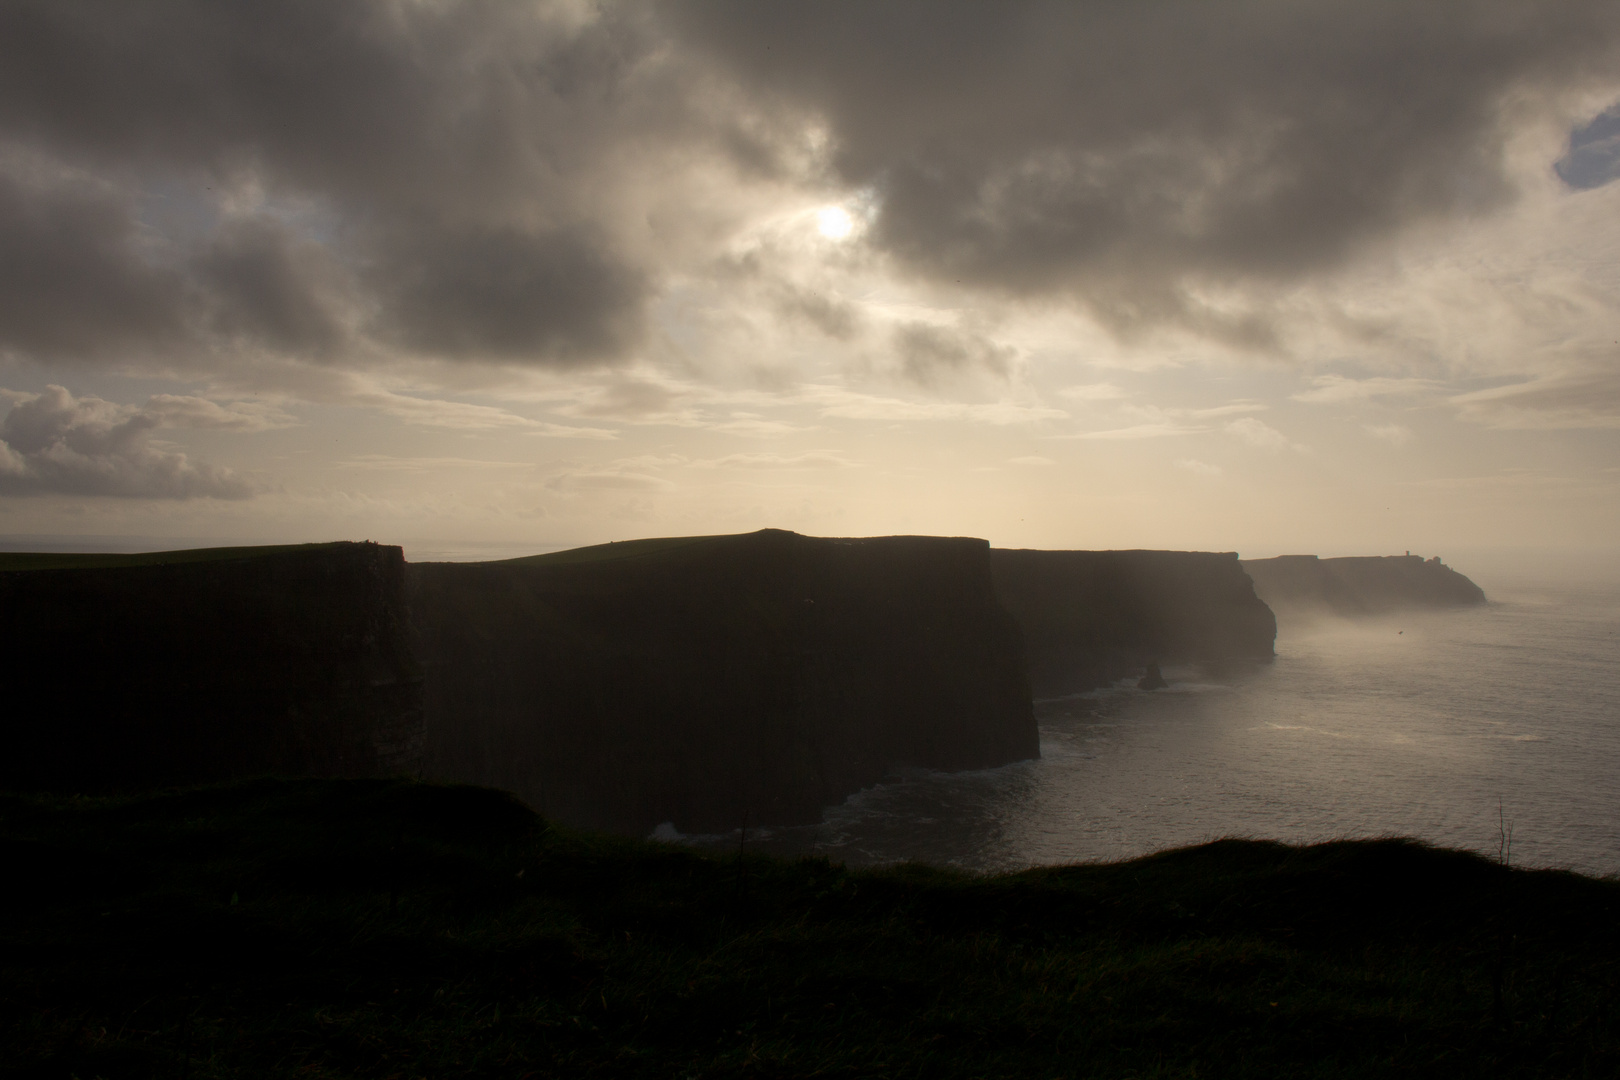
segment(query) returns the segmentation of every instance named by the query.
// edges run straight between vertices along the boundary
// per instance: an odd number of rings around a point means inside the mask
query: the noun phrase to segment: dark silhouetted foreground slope
[[[1285,1076],[1348,1077],[1614,1076],[1620,1073],[1620,885],[1563,873],[1511,871],[1479,857],[1395,840],[1293,846],[1230,840],[1119,864],[1045,869],[986,879],[918,867],[852,872],[822,861],[709,858],[678,848],[551,829],[502,792],[391,781],[261,781],[121,802],[0,800],[0,855],[9,873],[0,897],[0,1075],[17,1078],[429,1077],[965,1077]]]
[[[1054,551],[994,549],[991,558],[997,595],[1022,629],[1033,692],[1042,697],[1081,692],[1142,675],[1148,663],[1196,663],[1218,667],[1273,658],[1276,622],[1233,553],[1149,551]]]
[[[138,555],[0,555],[0,668],[5,675],[6,703],[0,714],[0,788],[78,791],[132,790],[269,773],[359,776],[415,771],[424,728],[421,677],[409,648],[401,549],[364,542],[284,547],[219,549]]]
[[[1353,557],[1320,559],[1312,554],[1243,561],[1242,565],[1254,581],[1255,590],[1266,603],[1279,610],[1320,613],[1348,617],[1414,609],[1468,606],[1486,602],[1483,591],[1465,576],[1442,564],[1438,556],[1426,560],[1419,556]]]
[[[747,535],[635,541],[496,563],[410,565],[411,603],[426,673],[429,775],[507,788],[549,816],[576,824],[643,832],[667,820],[686,832],[820,820],[821,810],[904,764],[950,770],[993,766],[1038,755],[1038,740],[1016,629],[993,595],[988,547],[983,540],[928,537],[821,539],[769,529]]]

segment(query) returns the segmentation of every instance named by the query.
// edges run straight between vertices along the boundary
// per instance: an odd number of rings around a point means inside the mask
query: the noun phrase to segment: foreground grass
[[[264,781],[126,800],[0,799],[0,1069],[15,1077],[676,1077],[1436,1076],[1620,1074],[1619,884],[1561,873],[1510,871],[1474,856],[1395,840],[1302,847],[1229,840],[1120,864],[1053,868],[988,879],[920,867],[854,872],[822,862],[711,858],[681,849],[549,828],[499,792],[398,781]]]

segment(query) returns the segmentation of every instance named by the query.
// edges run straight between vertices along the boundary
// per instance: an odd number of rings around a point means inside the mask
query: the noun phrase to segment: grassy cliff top
[[[224,561],[309,552],[355,546],[357,542],[340,541],[327,543],[208,548],[126,554],[112,553],[0,552],[0,571],[113,568]]]
[[[0,1038],[10,1076],[474,1076],[959,1077],[1615,1075],[1620,1066],[1620,884],[1556,872],[1512,870],[1476,856],[1392,839],[1301,847],[1228,840],[1131,861],[982,877],[916,866],[853,872],[825,861],[703,856],[682,848],[553,829],[501,792],[398,781],[261,781],[123,800],[0,798],[0,854],[10,872],[0,902]]]

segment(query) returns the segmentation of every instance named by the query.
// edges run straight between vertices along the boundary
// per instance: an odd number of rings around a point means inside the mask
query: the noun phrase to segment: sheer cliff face
[[[0,556],[0,648],[8,699],[0,718],[0,786],[16,789],[110,791],[214,781],[264,773],[358,776],[414,771],[419,761],[423,728],[421,676],[410,649],[400,548],[345,543],[130,556]]]
[[[1195,663],[1219,667],[1273,658],[1277,622],[1232,553],[1144,551],[1051,551],[995,549],[991,554],[996,594],[1022,630],[1033,692],[1039,697],[1077,693],[1141,675],[1147,663]]]
[[[1307,615],[1313,613],[1350,617],[1413,609],[1467,606],[1486,602],[1483,592],[1470,579],[1443,565],[1438,557],[1425,560],[1420,556],[1358,557],[1322,559],[1309,555],[1243,561],[1259,595],[1278,610]]]
[[[821,810],[904,764],[946,769],[987,767],[1038,755],[1038,740],[1015,625],[995,601],[984,541],[923,537],[834,540],[769,530],[747,535],[618,544],[505,563],[409,566],[413,612],[427,677],[429,775],[506,787],[549,816],[577,824],[641,832],[667,820],[686,832],[819,820]]]

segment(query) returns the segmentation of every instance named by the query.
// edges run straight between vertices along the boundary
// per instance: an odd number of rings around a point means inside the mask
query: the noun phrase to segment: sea
[[[700,847],[826,857],[853,867],[917,861],[983,872],[1124,859],[1230,836],[1300,844],[1341,838],[1410,837],[1527,867],[1560,867],[1596,875],[1620,875],[1620,582],[1480,580],[1491,600],[1484,606],[1359,619],[1281,617],[1274,663],[1240,675],[1216,679],[1193,668],[1166,668],[1169,689],[1145,692],[1128,683],[1078,696],[1036,701],[1041,758],[972,773],[903,772],[828,809],[822,824],[679,839]]]

